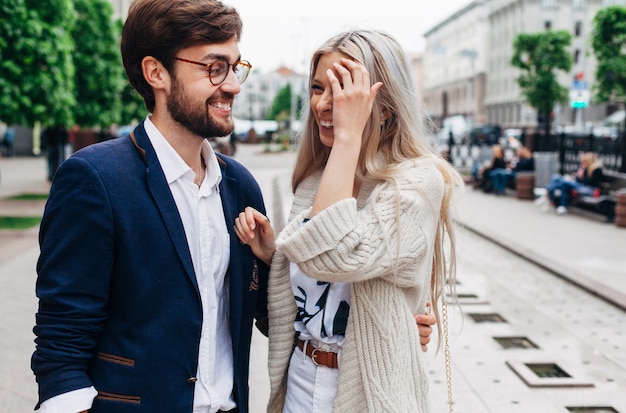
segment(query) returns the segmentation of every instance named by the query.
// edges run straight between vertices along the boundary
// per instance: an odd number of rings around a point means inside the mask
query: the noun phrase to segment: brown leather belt
[[[314,347],[309,341],[306,346],[306,354],[313,362],[317,366],[325,366],[331,368],[338,368],[338,356],[337,352],[327,351]],[[305,341],[298,339],[297,341],[297,345],[300,350],[304,352],[304,347]]]

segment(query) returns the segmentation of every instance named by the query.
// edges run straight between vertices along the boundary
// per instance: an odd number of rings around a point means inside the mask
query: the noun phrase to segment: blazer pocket
[[[141,404],[141,397],[137,396],[123,395],[112,393],[99,391],[96,397],[97,399],[109,401],[120,402],[135,404]]]
[[[135,363],[136,362],[132,359],[127,358],[107,353],[99,352],[98,351],[97,358],[100,358],[99,359],[113,363],[131,367],[134,367]]]

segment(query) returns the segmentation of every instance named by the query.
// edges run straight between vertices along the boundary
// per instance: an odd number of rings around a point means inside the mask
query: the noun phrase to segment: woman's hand
[[[361,147],[362,136],[366,124],[370,117],[373,105],[379,90],[382,86],[382,81],[370,86],[370,76],[365,67],[361,64],[349,59],[341,58],[340,62],[335,62],[332,70],[328,70],[327,74],[332,88],[333,104],[333,112],[334,144],[345,142],[353,145],[359,154]]]
[[[334,203],[355,196],[354,180],[362,145],[364,129],[371,115],[374,102],[378,92],[383,85],[380,81],[371,86],[369,73],[363,65],[349,59],[342,58],[333,63],[331,68],[327,69],[326,73],[332,90],[332,118],[333,140],[332,147],[310,214],[311,218]]]
[[[235,220],[235,232],[242,244],[249,244],[254,255],[269,265],[276,249],[275,242],[275,236],[274,231],[267,217],[251,207],[247,207]]]

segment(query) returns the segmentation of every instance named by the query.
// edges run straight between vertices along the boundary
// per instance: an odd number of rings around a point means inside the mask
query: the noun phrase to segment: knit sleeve
[[[298,265],[305,274],[322,281],[337,282],[356,282],[378,277],[389,277],[390,281],[403,286],[415,286],[419,266],[423,266],[422,270],[430,268],[432,253],[443,192],[443,179],[434,166],[413,167],[394,182],[385,183],[375,190],[363,209],[357,210],[356,200],[352,198],[335,203],[302,225],[303,220],[310,212],[310,207],[291,220],[280,235],[277,244],[289,259]]]

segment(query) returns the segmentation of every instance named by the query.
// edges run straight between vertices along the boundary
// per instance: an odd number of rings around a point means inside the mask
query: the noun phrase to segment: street
[[[626,318],[623,310],[521,256],[499,246],[472,230],[460,226],[458,241],[459,254],[457,291],[460,305],[449,304],[449,320],[454,408],[455,413],[503,413],[626,412],[626,398],[623,393],[626,386]],[[34,348],[32,329],[37,303],[34,295],[35,269],[38,252],[36,228],[28,231],[0,231],[0,310],[3,322],[0,327],[0,413],[30,412],[36,403],[36,385],[30,367],[30,357]],[[264,145],[239,145],[236,158],[250,168],[259,181],[266,200],[268,215],[277,228],[281,227],[290,204],[290,174],[294,158],[293,153],[263,153]],[[0,196],[4,197],[22,192],[38,192],[46,190],[44,158],[0,159],[1,184]],[[267,374],[267,339],[256,332],[253,337],[250,380],[252,413],[264,412],[269,392]],[[435,337],[424,357],[430,379],[432,412],[447,412],[447,393],[443,350],[437,351]],[[478,193],[479,198],[468,198],[467,202],[500,202],[501,208],[509,201]],[[0,213],[9,214],[13,202],[0,198]],[[44,206],[40,203],[30,207],[20,206],[20,211],[40,210]],[[625,229],[615,229],[618,238],[623,236]],[[585,218],[570,216],[570,221]],[[614,228],[601,227],[607,232]]]

